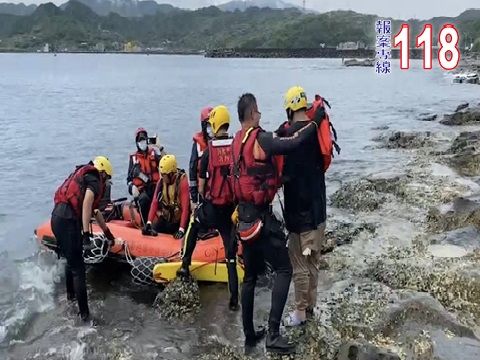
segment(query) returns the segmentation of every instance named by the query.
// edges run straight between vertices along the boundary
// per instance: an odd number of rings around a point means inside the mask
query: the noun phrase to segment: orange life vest
[[[135,153],[130,155],[132,162],[134,166],[139,166],[140,174],[134,178],[132,182],[136,186],[140,189],[147,183],[156,184],[160,178],[158,166],[158,156],[153,148],[148,148],[146,153],[139,151]]]
[[[333,156],[333,149],[335,148],[337,154],[340,154],[340,148],[336,142],[337,140],[337,134],[335,129],[330,121],[329,117],[327,113],[325,117],[321,122],[317,132],[318,141],[320,146],[320,151],[323,157],[324,171],[327,171],[332,161]],[[315,100],[310,108],[306,110],[306,115],[311,119],[313,119],[318,108],[327,105],[329,108],[330,106],[327,101],[319,95],[315,95]]]

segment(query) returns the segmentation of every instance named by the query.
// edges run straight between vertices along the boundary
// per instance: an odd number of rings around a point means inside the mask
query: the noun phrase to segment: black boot
[[[182,263],[182,266],[177,270],[176,275],[181,278],[186,279],[190,278],[189,266],[185,264]]]
[[[232,311],[238,311],[240,309],[238,301],[238,295],[236,296],[231,296],[229,303],[229,309]]]
[[[266,348],[267,352],[270,352],[280,354],[295,354],[295,345],[289,342],[286,338],[282,336],[278,333],[268,333],[266,339]]]
[[[263,327],[258,330],[254,332],[256,333],[252,336],[247,336],[245,339],[245,347],[255,347],[259,341],[265,337],[266,331]]]
[[[227,259],[228,284],[230,296],[229,307],[230,311],[239,311],[238,299],[239,295],[238,294],[238,278],[236,266],[236,259]]]

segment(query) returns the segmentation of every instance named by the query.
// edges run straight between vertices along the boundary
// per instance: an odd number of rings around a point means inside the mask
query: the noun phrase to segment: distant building
[[[124,44],[124,52],[132,53],[133,52],[141,52],[142,50],[142,48],[135,43],[136,42],[131,41]]]
[[[100,42],[95,45],[95,51],[99,52],[103,52],[105,51],[105,47],[104,43]]]
[[[43,48],[42,52],[46,53],[50,52],[50,47],[48,43],[46,43]]]
[[[350,41],[348,42],[343,42],[338,44],[336,48],[338,50],[354,50],[365,49],[366,47],[365,43],[358,41],[356,42]]]

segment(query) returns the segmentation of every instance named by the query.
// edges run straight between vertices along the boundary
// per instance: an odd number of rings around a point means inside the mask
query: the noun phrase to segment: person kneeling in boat
[[[137,206],[141,216],[142,226],[145,225],[150,207],[153,197],[156,185],[160,177],[158,169],[158,164],[160,159],[163,154],[163,149],[157,145],[155,139],[155,144],[149,145],[149,143],[153,143],[152,139],[149,139],[147,131],[143,128],[138,128],[135,133],[135,140],[137,148],[136,152],[130,155],[127,179],[129,195],[132,195]]]
[[[159,163],[159,167],[161,178],[158,182],[154,192],[153,199],[148,216],[148,220],[142,231],[142,235],[156,236],[158,232],[164,233],[173,234],[175,239],[183,239],[188,224],[190,212],[189,185],[185,172],[177,167],[177,162],[174,155],[164,155]]]
[[[110,161],[105,157],[99,156],[87,165],[80,166],[73,172],[55,192],[54,201],[55,205],[52,213],[51,222],[52,229],[58,245],[59,255],[65,256],[67,261],[65,269],[67,296],[68,300],[77,300],[82,321],[89,321],[90,316],[86,286],[86,279],[83,252],[83,245],[88,245],[92,236],[90,232],[90,222],[93,213],[98,224],[112,245],[115,238],[106,225],[101,212],[98,210],[100,201],[105,190],[105,183],[112,175],[112,167]]]
[[[189,277],[189,270],[199,231],[203,226],[217,229],[222,237],[226,254],[230,297],[229,304],[230,310],[235,311],[239,309],[238,300],[238,277],[236,267],[237,242],[233,232],[233,227],[231,216],[234,210],[233,193],[230,180],[231,152],[232,139],[227,135],[230,122],[230,114],[225,106],[221,105],[214,108],[210,113],[209,122],[213,131],[214,138],[208,142],[208,148],[204,151],[201,161],[199,179],[199,198],[204,199],[195,211],[195,219],[190,228],[186,241],[186,246],[181,268],[177,271],[177,275],[184,277]]]

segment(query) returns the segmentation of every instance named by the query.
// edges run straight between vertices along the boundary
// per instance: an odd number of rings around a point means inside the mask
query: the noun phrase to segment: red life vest
[[[259,127],[238,131],[233,141],[232,148],[232,158],[233,162],[232,177],[234,195],[237,201],[252,203],[258,206],[268,205],[272,202],[281,183],[280,173],[281,157],[267,157],[264,153],[259,160],[255,158],[254,153],[255,143],[259,132],[263,130]]]
[[[97,209],[103,196],[104,188],[104,183],[97,169],[92,165],[89,164],[78,166],[74,172],[70,174],[68,178],[63,183],[56,191],[54,197],[54,204],[65,203],[70,205],[79,219],[81,219],[82,215],[83,200],[86,192],[84,176],[90,173],[96,175],[100,180],[100,191],[95,197],[92,209]]]
[[[203,152],[207,149],[208,145],[206,141],[202,132],[198,132],[194,134],[193,139],[197,146],[197,154],[200,159],[203,154]]]
[[[195,142],[197,149],[197,153],[198,157],[197,162],[197,183],[198,185],[200,170],[201,172],[201,157],[202,157],[205,150],[207,149],[208,145],[202,132],[196,132],[193,137],[193,141]]]
[[[340,148],[336,142],[337,140],[337,136],[336,131],[330,121],[327,112],[325,118],[321,122],[317,132],[318,141],[320,146],[320,151],[323,157],[324,171],[327,171],[332,161],[333,156],[333,149],[334,147],[338,154],[340,154]],[[311,107],[307,109],[306,114],[310,119],[314,118],[317,108],[326,105],[330,107],[327,101],[320,96],[321,95],[316,95]]]
[[[208,146],[208,154],[209,158],[208,167],[208,178],[206,190],[206,199],[210,200],[215,205],[224,205],[233,204],[233,196],[232,185],[230,179],[230,169],[232,161],[231,150],[232,152],[232,138],[225,139],[218,139],[209,141]]]
[[[133,184],[139,188],[142,188],[147,182],[151,182],[152,184],[156,184],[160,178],[158,166],[158,155],[152,147],[149,147],[146,154],[144,152],[138,151],[135,153],[130,155],[132,163],[139,166],[140,174],[133,179]]]

